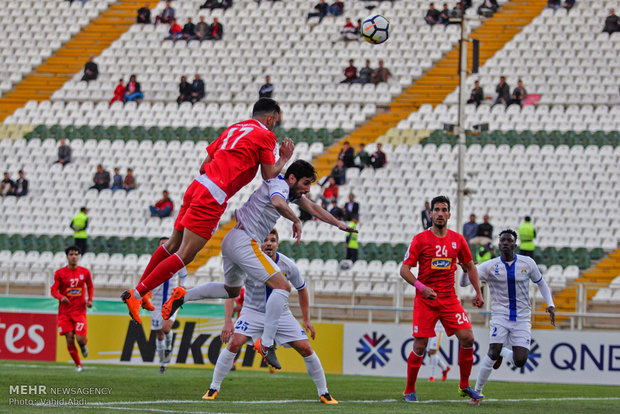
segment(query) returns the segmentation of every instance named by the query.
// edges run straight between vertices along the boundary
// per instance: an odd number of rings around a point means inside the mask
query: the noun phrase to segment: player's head
[[[260,98],[253,106],[252,114],[252,118],[253,118],[259,121],[263,124],[271,131],[275,128],[277,121],[278,121],[281,110],[279,106],[275,100],[268,98]]]
[[[80,253],[80,249],[76,246],[75,245],[71,245],[66,248],[65,251],[69,266],[76,266],[78,262]]]
[[[277,252],[279,245],[279,236],[277,231],[274,227],[267,236],[261,245],[261,250],[269,256],[274,258]]]
[[[511,229],[504,229],[499,234],[499,239],[498,246],[503,258],[512,258],[517,245],[517,241],[518,237],[516,232]]]
[[[447,222],[451,216],[450,211],[450,201],[448,197],[441,195],[436,197],[431,200],[431,217],[432,223],[435,227],[439,229],[443,229],[447,224]]]
[[[309,192],[311,184],[316,181],[316,171],[310,163],[304,160],[298,159],[291,164],[287,169],[284,177],[290,188],[290,199],[294,200]]]
[[[158,242],[158,245],[161,246],[166,243],[169,239],[169,237],[165,236],[162,237],[161,236]]]

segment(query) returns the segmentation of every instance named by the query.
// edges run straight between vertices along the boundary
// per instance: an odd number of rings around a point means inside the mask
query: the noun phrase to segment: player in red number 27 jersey
[[[136,288],[124,292],[120,297],[127,304],[130,315],[135,322],[141,323],[139,312],[141,306],[149,310],[154,309],[146,294],[169,279],[177,272],[192,261],[197,253],[202,249],[216,229],[219,221],[227,206],[227,201],[254,178],[260,166],[262,176],[265,180],[275,178],[293,154],[294,145],[291,139],[285,139],[279,151],[280,159],[276,161],[277,149],[277,139],[273,131],[280,114],[280,108],[274,100],[267,98],[261,98],[255,103],[251,119],[231,125],[213,142],[207,148],[207,156],[201,165],[200,174],[188,187],[183,198],[183,204],[176,219],[173,232],[168,241],[154,252]]]
[[[468,273],[472,285],[477,293],[473,303],[476,307],[482,307],[484,303],[480,290],[478,275],[468,246],[463,236],[447,228],[447,222],[450,217],[450,200],[444,196],[438,196],[431,201],[431,216],[432,226],[414,237],[400,269],[401,277],[416,288],[416,294],[413,311],[413,335],[414,339],[413,350],[407,360],[407,385],[403,397],[405,401],[412,402],[418,401],[415,388],[415,384],[429,337],[436,336],[434,328],[439,319],[442,323],[448,336],[456,335],[460,344],[459,357],[460,379],[459,394],[476,400],[483,399],[469,386],[469,378],[473,363],[473,352],[474,338],[470,322],[454,290],[457,259]],[[410,269],[419,264],[418,278],[414,276]]]
[[[51,295],[59,300],[58,319],[58,328],[60,335],[65,335],[68,351],[75,363],[77,372],[81,372],[83,369],[77,349],[74,342],[76,336],[84,358],[88,357],[87,340],[87,328],[86,307],[92,307],[93,293],[94,289],[89,269],[77,265],[80,253],[78,246],[70,246],[65,249],[68,265],[57,270],[54,275],[54,283],[51,288]],[[86,288],[88,292],[88,302],[86,298]]]

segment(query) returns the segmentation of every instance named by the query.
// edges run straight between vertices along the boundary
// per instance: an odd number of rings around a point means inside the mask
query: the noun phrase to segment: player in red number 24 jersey
[[[75,363],[77,372],[81,372],[83,369],[77,349],[74,342],[76,336],[84,358],[88,356],[87,341],[87,328],[86,307],[92,307],[93,294],[94,288],[89,270],[78,265],[80,251],[77,246],[70,246],[65,249],[68,265],[57,270],[54,275],[54,283],[51,288],[51,295],[59,300],[58,319],[58,328],[60,335],[65,335],[68,351]],[[88,291],[88,300],[87,302],[85,287]]]
[[[413,335],[414,339],[413,350],[407,359],[407,385],[403,397],[406,402],[418,402],[415,385],[429,337],[436,336],[434,328],[439,319],[442,323],[448,336],[456,335],[460,344],[459,357],[460,379],[459,394],[476,400],[483,399],[469,386],[469,378],[473,363],[473,352],[474,338],[470,322],[454,290],[457,259],[468,273],[472,285],[477,293],[473,303],[476,307],[482,307],[484,303],[479,286],[479,278],[468,246],[463,236],[447,228],[447,222],[450,217],[450,200],[444,196],[438,196],[431,201],[431,214],[432,226],[414,237],[400,269],[401,277],[416,288],[416,294],[413,311]],[[419,270],[417,279],[411,272],[411,268],[419,264]]]
[[[130,315],[135,322],[141,323],[139,312],[141,306],[149,310],[154,309],[146,294],[170,278],[183,267],[193,261],[196,254],[202,249],[216,229],[219,221],[226,208],[228,200],[254,178],[260,166],[262,176],[265,180],[275,178],[293,154],[294,145],[291,139],[285,139],[279,151],[280,159],[276,162],[276,152],[277,139],[273,131],[280,114],[280,108],[274,100],[262,97],[254,104],[252,118],[232,125],[207,147],[207,156],[201,166],[199,175],[186,190],[181,208],[176,219],[173,232],[168,241],[154,252],[136,288],[124,292],[121,297],[128,307]]]

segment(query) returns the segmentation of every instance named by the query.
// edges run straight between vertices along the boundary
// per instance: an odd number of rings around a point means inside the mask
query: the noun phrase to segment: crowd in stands
[[[354,61],[352,58],[349,62],[349,66],[344,69],[344,73],[345,79],[340,83],[359,83],[364,84],[368,83],[375,84],[386,82],[392,77],[390,70],[384,66],[383,60],[378,60],[378,66],[375,70],[370,67],[370,60],[367,59],[365,67],[360,70],[358,76],[358,70],[354,65]]]
[[[548,0],[547,7],[550,8],[554,9],[558,9],[562,7],[568,9],[566,10],[570,10],[575,4],[576,0]]]
[[[179,105],[184,102],[190,102],[193,104],[201,100],[205,95],[205,87],[204,82],[201,78],[199,74],[196,74],[192,83],[187,82],[187,78],[184,76],[181,77],[181,81],[179,85],[179,97],[177,98],[177,102]]]
[[[329,6],[324,0],[320,0],[314,7],[312,12],[308,13],[307,20],[309,20],[314,17],[318,17],[318,23],[321,23],[324,18],[328,15],[339,16],[343,14],[344,10],[344,5],[342,1],[337,0]]]
[[[114,175],[111,180],[110,174],[100,163],[97,167],[97,170],[93,177],[93,186],[89,187],[89,189],[95,189],[99,191],[106,189],[110,189],[114,191],[122,189],[128,192],[136,188],[136,181],[131,168],[127,168],[127,173],[124,179],[120,174],[118,167],[114,168]]]
[[[28,180],[25,178],[23,170],[19,170],[18,174],[19,178],[15,181],[10,178],[10,174],[8,172],[4,172],[4,176],[2,181],[0,184],[0,194],[2,197],[9,196],[21,197],[27,195],[28,191]]]
[[[603,32],[610,34],[617,32],[620,32],[620,18],[615,14],[615,10],[610,8],[609,13],[609,14],[605,21],[604,25]]]
[[[529,96],[523,84],[522,80],[518,80],[517,85],[511,95],[509,86],[506,82],[505,76],[501,76],[499,82],[496,87],[496,93],[497,95],[493,103],[493,106],[500,104],[507,106],[515,104],[521,107],[525,104],[528,97]],[[479,81],[475,80],[473,89],[471,90],[469,99],[467,100],[467,104],[474,104],[478,106],[486,99],[492,99],[489,97],[485,97],[483,88],[480,86]]]
[[[174,204],[170,198],[167,190],[164,190],[162,194],[162,198],[153,205],[149,206],[150,212],[152,217],[158,217],[162,218],[170,216],[174,208]]]

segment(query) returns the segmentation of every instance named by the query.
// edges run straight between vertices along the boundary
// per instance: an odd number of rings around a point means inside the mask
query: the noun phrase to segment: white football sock
[[[493,366],[496,361],[493,361],[486,353],[482,360],[479,368],[478,375],[475,387],[475,391],[482,394],[482,390],[488,379],[493,369]]]
[[[286,290],[280,289],[273,289],[265,305],[265,317],[264,328],[262,336],[262,346],[269,347],[273,346],[275,337],[278,327],[280,318],[288,302],[288,298],[290,293]]]
[[[156,348],[159,358],[159,360],[161,365],[165,365],[164,361],[165,357],[165,343],[164,339],[161,339],[161,341],[158,337],[156,340]]]
[[[133,295],[136,299],[140,301],[142,297],[141,296],[136,287],[135,289],[134,287],[133,291]]]
[[[169,332],[165,334],[165,349],[171,351],[172,347],[173,333],[171,332]]]
[[[221,352],[217,360],[213,373],[212,381],[209,389],[214,389],[219,391],[221,384],[223,380],[232,368],[236,354],[229,351],[225,347]]]
[[[506,362],[510,362],[513,366],[514,364],[513,355],[513,351],[508,348],[504,347],[502,347],[502,349],[500,353],[500,355],[505,361]]]
[[[437,366],[438,362],[438,356],[435,352],[435,354],[429,355],[429,363],[430,377],[435,377],[435,370]]]
[[[183,267],[182,269],[177,272],[178,277],[179,281],[179,286],[184,287],[185,287],[186,279],[188,275],[188,273],[186,267]]]
[[[310,356],[303,358],[307,367],[307,371],[316,385],[318,394],[320,396],[328,392],[325,375],[322,365],[318,357],[314,351]]]
[[[224,283],[210,282],[203,285],[198,286],[188,290],[185,295],[184,302],[195,301],[205,298],[229,298],[229,295],[225,288]]]
[[[437,363],[441,370],[444,371],[447,367],[447,365],[445,361],[439,356],[439,352],[438,352],[435,354],[437,358]]]

